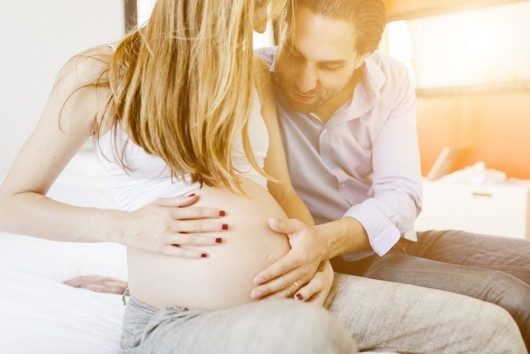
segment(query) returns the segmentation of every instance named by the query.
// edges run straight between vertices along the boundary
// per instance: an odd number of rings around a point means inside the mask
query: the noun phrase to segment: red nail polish
[[[222,226],[222,230],[228,230],[228,224],[223,224]]]
[[[225,216],[226,214],[227,213],[223,210],[222,210],[220,211],[219,212],[219,216]]]
[[[205,253],[201,253],[200,257],[203,258],[207,258],[208,256],[209,255]]]
[[[303,300],[303,296],[300,294],[296,294],[296,298],[299,300]]]
[[[215,242],[218,243],[222,243],[223,239],[222,241],[222,238],[219,237],[215,239]]]
[[[193,193],[187,196],[190,198],[195,196],[195,193]]]

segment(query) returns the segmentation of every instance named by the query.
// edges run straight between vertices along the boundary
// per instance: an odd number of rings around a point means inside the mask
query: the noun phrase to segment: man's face
[[[297,111],[306,113],[315,112],[324,105],[332,98],[340,94],[350,81],[354,71],[362,62],[355,48],[356,35],[354,27],[350,22],[323,17],[315,14],[309,9],[305,7],[299,7],[289,25],[276,60],[276,77],[280,90],[292,108]]]

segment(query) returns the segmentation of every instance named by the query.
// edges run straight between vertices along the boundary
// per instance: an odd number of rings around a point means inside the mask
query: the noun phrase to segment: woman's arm
[[[265,161],[265,171],[277,181],[268,181],[268,187],[269,191],[290,218],[298,219],[308,225],[313,225],[314,221],[308,209],[294,189],[289,174],[279,126],[277,119],[274,93],[269,70],[267,66],[260,58],[255,58],[255,67],[257,88],[261,103],[261,113],[268,129],[269,141],[269,149]]]
[[[103,214],[89,208],[75,208],[47,199],[45,195],[56,178],[80,147],[94,131],[95,118],[108,93],[107,89],[96,90],[92,88],[81,89],[73,93],[78,88],[93,81],[97,74],[102,72],[105,64],[94,59],[83,59],[78,56],[73,58],[65,67],[59,75],[36,127],[22,148],[0,188],[0,228],[11,232],[38,236],[58,240],[81,241],[108,241],[111,218],[102,218]]]
[[[255,58],[255,65],[258,91],[262,107],[261,113],[267,126],[269,137],[269,148],[265,163],[265,171],[277,180],[268,182],[269,191],[286,212],[289,218],[299,220],[288,220],[290,222],[309,229],[315,224],[308,209],[296,192],[291,182],[277,118],[274,94],[270,73],[267,66],[260,58]],[[323,261],[318,268],[309,271],[310,275],[301,276],[296,269],[268,282],[266,286],[260,288],[264,297],[287,297],[292,296],[299,300],[310,301],[322,305],[329,292],[334,275],[329,261]],[[303,234],[292,235],[288,233],[291,245],[298,238],[303,237]],[[273,230],[278,221],[271,219],[270,224]],[[295,282],[302,287],[298,288],[292,288]],[[253,293],[252,298],[262,298]]]
[[[219,217],[219,209],[178,208],[193,204],[197,197],[161,199],[137,211],[129,212],[72,206],[47,198],[46,194],[57,177],[69,161],[82,145],[95,131],[96,121],[110,95],[109,89],[104,87],[97,88],[84,86],[95,83],[100,77],[105,77],[112,52],[110,48],[102,47],[85,52],[73,58],[60,73],[47,102],[37,126],[21,150],[0,188],[0,229],[13,233],[30,235],[53,240],[87,242],[105,241],[116,242],[132,247],[154,252],[196,258],[201,257],[201,252],[196,250],[185,250],[172,244],[215,244],[215,238],[182,236],[178,231],[198,231],[184,229],[178,219],[191,218],[198,213],[203,217]],[[221,232],[221,222],[216,227]]]

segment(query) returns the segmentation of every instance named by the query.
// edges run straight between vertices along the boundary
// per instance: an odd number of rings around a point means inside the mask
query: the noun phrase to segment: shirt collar
[[[386,76],[377,62],[378,53],[376,52],[367,57],[362,66],[357,70],[361,70],[360,78],[356,87],[355,86],[353,97],[334,113],[334,117],[329,121],[340,122],[353,119],[360,117],[372,109],[379,97],[382,88],[386,80]]]

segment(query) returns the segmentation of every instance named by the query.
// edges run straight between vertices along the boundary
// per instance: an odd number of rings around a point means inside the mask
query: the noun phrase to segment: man
[[[278,50],[270,47],[257,52],[268,64],[276,83],[278,113],[292,181],[297,191],[309,208],[318,226],[310,229],[293,220],[276,222],[275,231],[289,233],[292,249],[289,254],[256,277],[256,299],[278,291],[287,284],[308,282],[322,260],[332,259],[335,271],[456,292],[497,304],[509,311],[518,324],[529,349],[530,345],[530,241],[473,235],[462,232],[427,232],[416,235],[412,225],[421,208],[422,185],[416,131],[414,86],[405,67],[377,51],[385,23],[385,12],[382,0],[297,0],[287,13],[286,27]]]

